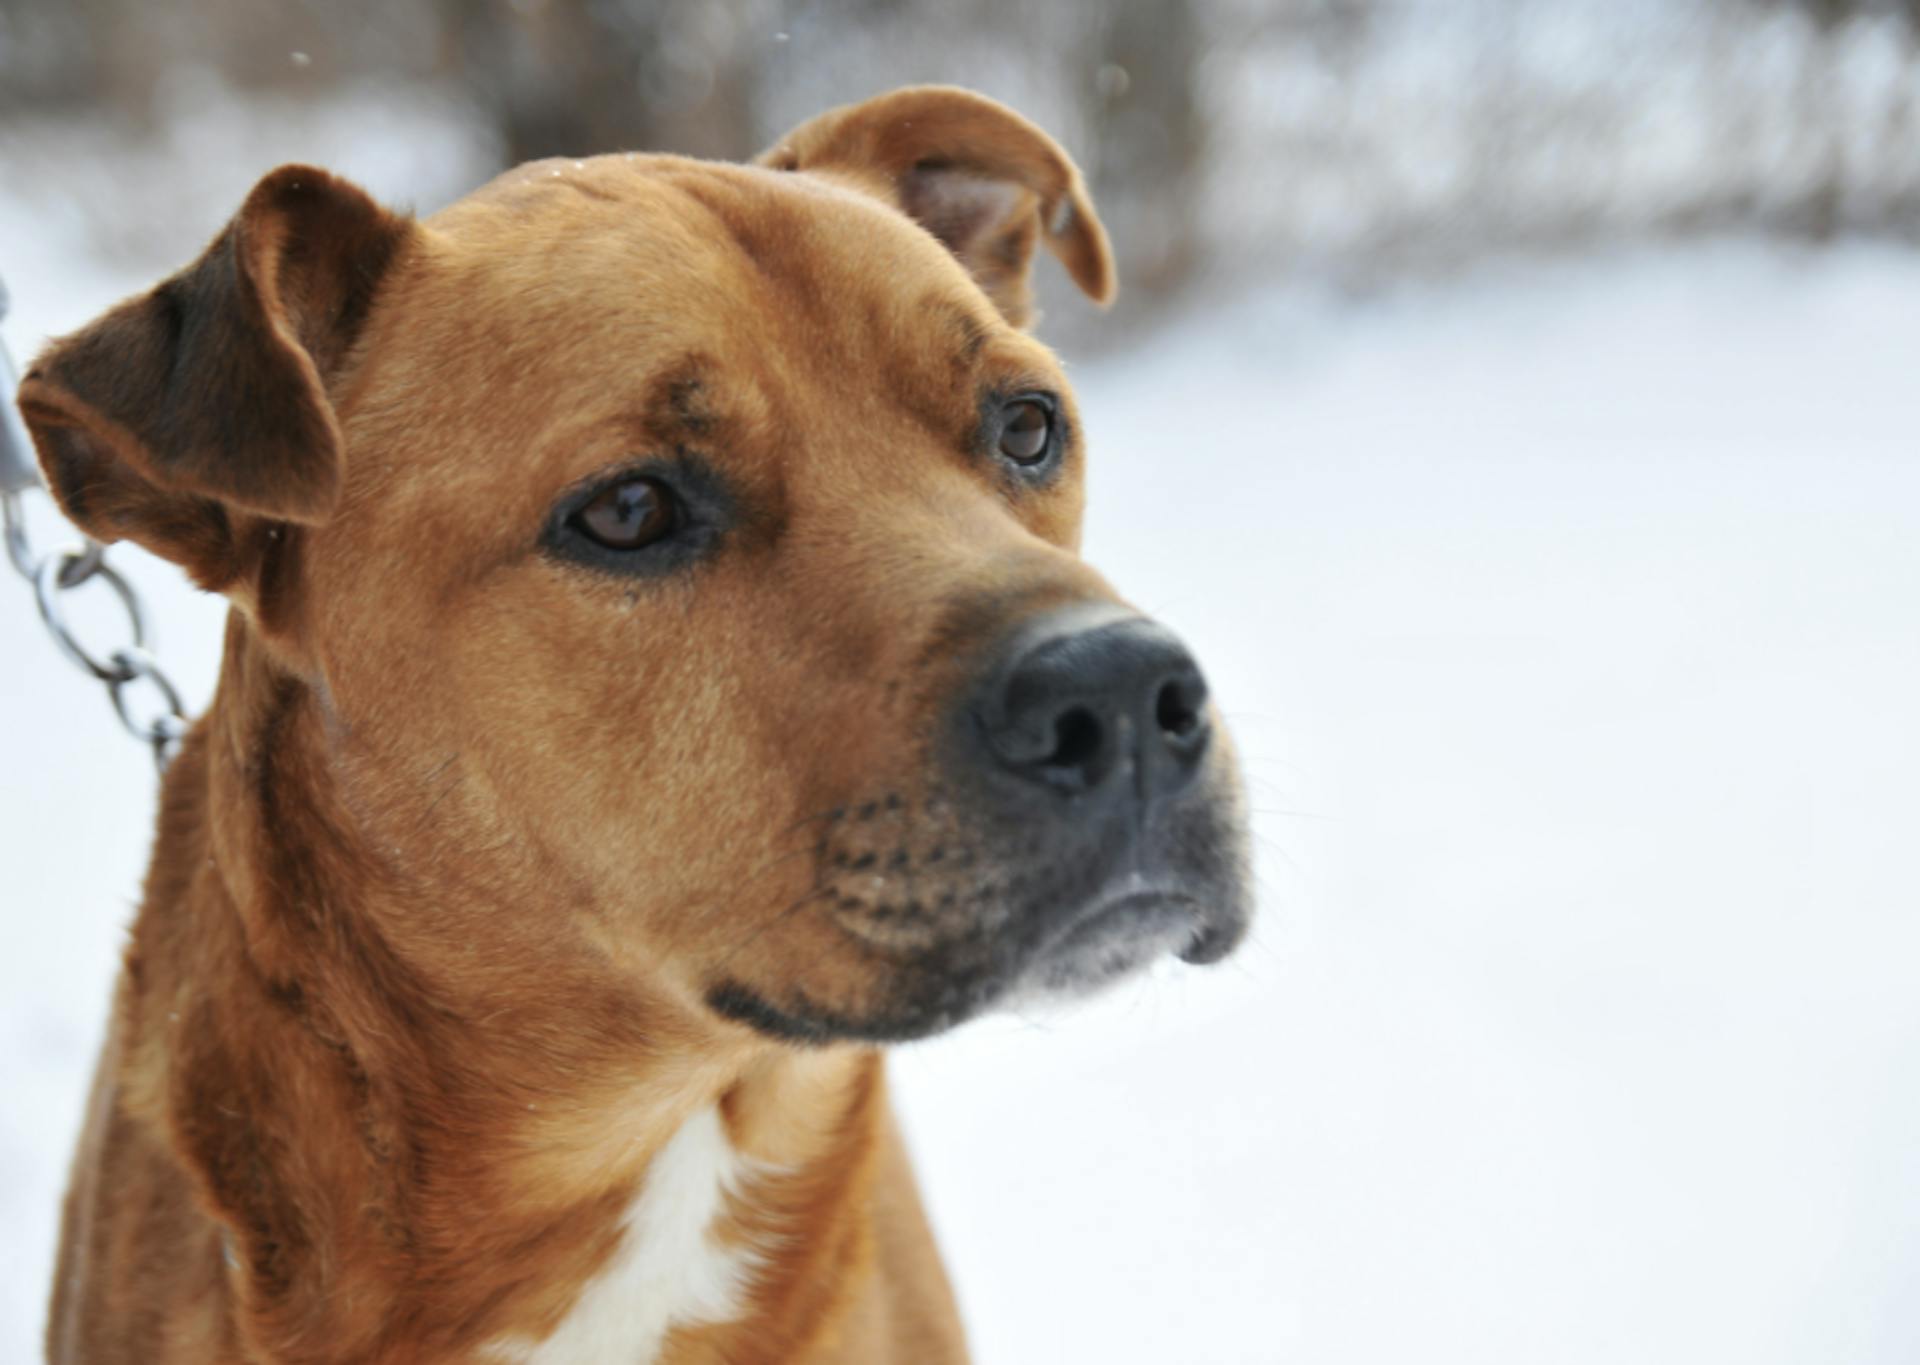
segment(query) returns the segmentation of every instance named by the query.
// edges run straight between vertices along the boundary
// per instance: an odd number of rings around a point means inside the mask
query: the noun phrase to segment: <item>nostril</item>
[[[1178,794],[1202,767],[1211,734],[1208,685],[1184,645],[1166,629],[1138,618],[1107,620],[1087,628],[1066,628],[1050,618],[1024,631],[1005,656],[995,658],[965,708],[975,734],[967,739],[967,762],[985,760],[998,775],[1051,790],[1056,797],[1094,797],[1145,804]]]
[[[1054,724],[1054,749],[1041,761],[1044,767],[1090,776],[1104,745],[1104,726],[1096,714],[1085,706],[1072,706],[1056,717]]]
[[[1175,739],[1190,739],[1201,726],[1200,706],[1205,696],[1182,679],[1172,679],[1163,684],[1156,698],[1155,711],[1156,722],[1163,734]]]

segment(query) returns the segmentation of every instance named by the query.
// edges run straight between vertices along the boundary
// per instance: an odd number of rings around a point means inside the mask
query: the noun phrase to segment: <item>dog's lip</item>
[[[1111,932],[1129,920],[1142,929],[1178,917],[1192,924],[1197,939],[1204,934],[1199,900],[1175,884],[1148,880],[1137,873],[1115,888],[1110,888],[1083,907],[1043,949],[1044,955],[1069,954]]]
[[[1219,962],[1231,953],[1240,941],[1242,928],[1213,924],[1202,921],[1198,926],[1192,939],[1176,953],[1182,961],[1195,966],[1204,966]]]
[[[1182,961],[1195,966],[1211,965],[1229,956],[1238,945],[1246,929],[1245,921],[1179,882],[1145,876],[1137,872],[1095,897],[1070,919],[1067,925],[1041,951],[1042,957],[1069,954],[1130,923],[1135,931],[1143,935],[1183,928],[1188,932],[1184,942],[1170,950]]]

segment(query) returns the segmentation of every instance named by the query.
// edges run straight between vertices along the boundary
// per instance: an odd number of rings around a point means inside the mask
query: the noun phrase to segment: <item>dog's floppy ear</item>
[[[915,219],[953,252],[1012,324],[1025,327],[1032,316],[1030,268],[1036,240],[1044,240],[1086,294],[1105,305],[1116,289],[1110,246],[1076,165],[1051,137],[1010,109],[982,95],[956,87],[918,85],[829,111],[799,126],[756,159],[758,164],[778,169],[830,173],[884,199]]]
[[[327,393],[370,310],[376,292],[412,229],[411,220],[384,210],[357,187],[311,167],[286,165],[256,185],[236,217],[193,265],[44,350],[22,382],[19,400],[52,492],[72,521],[102,542],[128,538],[186,567],[204,587],[223,588],[239,570],[240,521],[315,523],[325,519],[340,494],[343,438]]]

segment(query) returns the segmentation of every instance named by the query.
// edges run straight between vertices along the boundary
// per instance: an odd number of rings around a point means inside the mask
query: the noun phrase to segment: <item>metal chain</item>
[[[38,554],[29,537],[24,517],[26,493],[40,486],[26,431],[16,404],[18,381],[4,342],[0,338],[0,516],[8,559],[15,570],[32,584],[40,616],[64,656],[107,687],[114,710],[129,733],[150,747],[163,772],[190,725],[179,692],[146,648],[147,632],[144,607],[135,588],[105,559],[105,546],[88,538]],[[103,655],[80,640],[63,610],[66,595],[97,579],[111,589],[125,612],[131,642]],[[9,296],[0,280],[0,321],[6,317]]]

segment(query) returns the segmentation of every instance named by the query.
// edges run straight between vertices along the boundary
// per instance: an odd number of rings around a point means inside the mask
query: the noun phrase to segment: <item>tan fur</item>
[[[953,451],[976,417],[968,373],[1068,392],[1052,355],[1022,332],[1031,247],[1049,240],[1092,294],[1112,293],[1105,241],[1071,162],[1031,125],[966,92],[924,90],[801,128],[755,169],[649,156],[524,166],[423,224],[392,215],[324,172],[288,167],[268,179],[200,264],[48,351],[22,398],[55,493],[95,535],[140,539],[234,600],[218,694],[165,779],[156,845],[69,1194],[48,1339],[56,1363],[467,1361],[488,1343],[545,1336],[604,1262],[651,1156],[691,1112],[717,1102],[734,1143],[766,1171],[733,1201],[723,1235],[764,1255],[742,1319],[674,1334],[671,1362],[951,1362],[964,1356],[958,1317],[889,1111],[879,1053],[847,1044],[798,1051],[719,1018],[701,1000],[717,972],[772,991],[793,980],[850,1013],[899,990],[880,956],[823,914],[862,857],[951,845],[953,870],[926,873],[926,896],[980,879],[992,855],[925,784],[921,737],[962,677],[948,642],[983,612],[1003,621],[1113,593],[1075,556],[1083,497],[1079,457],[1052,488],[1018,500]],[[721,449],[757,528],[697,580],[627,581],[555,562],[536,543],[557,496],[642,450]],[[965,207],[978,182],[1009,185],[972,224],[915,225],[913,194]],[[971,179],[956,192],[900,181],[957,167]],[[920,141],[895,127],[902,99],[925,121]]]

